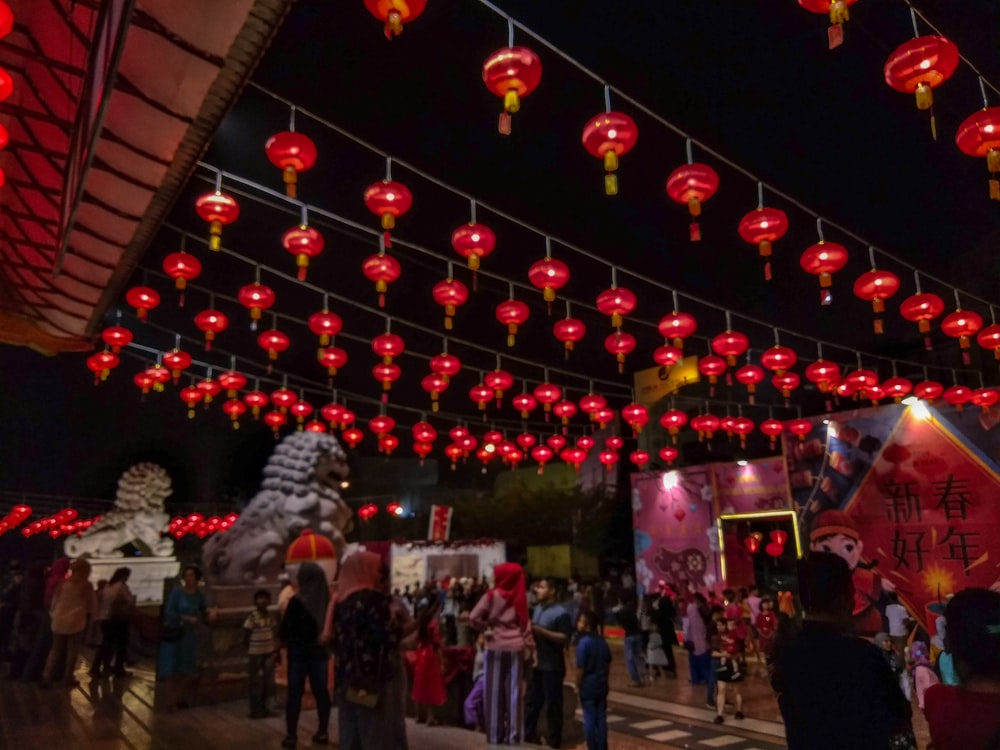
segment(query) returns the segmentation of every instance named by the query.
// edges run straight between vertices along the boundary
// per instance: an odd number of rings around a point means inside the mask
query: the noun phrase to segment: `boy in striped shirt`
[[[276,644],[275,640],[276,618],[269,610],[271,599],[269,592],[265,590],[258,590],[254,596],[255,609],[248,615],[243,625],[248,657],[248,689],[250,718],[264,718],[269,715],[267,708],[269,698],[273,700],[275,692],[275,662]]]

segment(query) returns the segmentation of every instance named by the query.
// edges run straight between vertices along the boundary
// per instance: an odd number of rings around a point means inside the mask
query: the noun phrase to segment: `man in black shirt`
[[[853,607],[854,588],[849,567],[843,559],[831,553],[812,552],[802,565],[799,577],[800,593],[806,616],[799,633],[776,646],[775,671],[771,684],[779,695],[779,706],[785,723],[788,750],[887,750],[891,737],[912,733],[910,707],[889,667],[875,646],[847,633]]]

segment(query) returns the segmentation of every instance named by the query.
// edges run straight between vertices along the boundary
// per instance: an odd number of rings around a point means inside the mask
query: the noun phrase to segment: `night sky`
[[[530,303],[531,317],[510,351],[492,309],[509,291],[492,273],[527,283],[527,266],[545,254],[544,237],[481,207],[477,217],[497,232],[498,249],[484,261],[478,290],[458,312],[453,335],[487,351],[450,344],[467,368],[443,397],[442,410],[484,424],[466,392],[501,356],[506,370],[533,386],[544,379],[539,364],[570,371],[549,376],[579,400],[592,377],[617,408],[630,400],[631,369],[652,366],[651,351],[663,342],[654,324],[674,307],[669,294],[647,278],[681,292],[681,307],[699,318],[699,335],[711,337],[725,329],[724,313],[691,300],[698,298],[734,311],[733,327],[750,336],[754,362],[773,341],[773,325],[805,364],[816,357],[816,344],[794,332],[830,342],[823,355],[853,369],[856,348],[865,352],[864,365],[889,378],[895,357],[899,374],[922,380],[921,364],[947,385],[961,363],[955,343],[936,332],[934,352],[925,352],[915,326],[898,317],[898,302],[913,292],[912,270],[879,257],[904,280],[901,293],[887,304],[885,336],[872,334],[870,305],[854,297],[850,284],[869,267],[866,245],[828,226],[825,238],[845,244],[852,258],[834,281],[832,306],[820,307],[817,280],[799,269],[799,253],[817,240],[814,215],[767,191],[766,203],[787,211],[792,229],[775,246],[773,281],[764,282],[758,252],[735,233],[740,216],[757,205],[757,184],[694,145],[695,159],[712,165],[721,177],[719,193],[703,205],[701,243],[689,242],[687,211],[664,195],[665,177],[685,160],[685,140],[613,94],[612,106],[636,118],[639,144],[621,160],[619,196],[604,196],[602,164],[579,144],[583,124],[604,108],[604,88],[520,30],[514,39],[542,55],[543,83],[523,101],[508,138],[495,131],[501,103],[481,82],[482,60],[507,42],[508,24],[480,2],[431,0],[427,11],[391,43],[360,2],[301,1],[295,6],[253,81],[403,161],[553,237],[553,255],[569,263],[573,276],[548,317],[540,292],[518,288],[516,297]],[[996,300],[1000,203],[988,200],[986,161],[965,156],[953,145],[956,126],[982,104],[975,76],[964,65],[935,94],[939,141],[931,141],[927,115],[882,80],[886,55],[914,34],[903,2],[864,0],[853,6],[842,48],[826,49],[827,17],[810,14],[793,3],[619,3],[501,0],[502,9],[654,112],[796,201],[905,261],[987,299]],[[109,497],[120,472],[135,460],[158,460],[173,475],[179,498],[204,501],[239,495],[254,483],[271,438],[260,426],[233,432],[217,408],[190,421],[174,391],[141,399],[130,378],[146,360],[127,357],[105,385],[95,390],[79,355],[51,359],[7,349],[0,405],[4,420],[0,489]],[[164,227],[141,264],[164,300],[143,328],[122,303],[123,323],[137,332],[137,342],[162,351],[173,347],[175,331],[186,337],[181,347],[221,370],[238,354],[240,369],[263,377],[269,392],[285,372],[317,407],[330,400],[324,371],[315,363],[315,338],[300,323],[278,320],[294,342],[269,379],[245,310],[224,298],[254,279],[253,266],[187,241],[205,267],[182,310],[160,270],[163,257],[180,246],[178,231]],[[386,311],[407,343],[402,377],[389,394],[402,452],[410,455],[409,427],[420,414],[393,410],[393,404],[430,410],[419,383],[442,344],[442,312],[429,293],[453,259],[456,276],[471,286],[471,275],[449,245],[451,230],[469,220],[469,202],[397,164],[392,175],[412,189],[415,207],[397,222],[393,252],[404,274],[389,290]],[[378,249],[371,233],[314,215],[311,222],[326,235],[326,250],[311,266],[308,281],[330,292],[346,333],[336,341],[351,357],[335,381],[364,426],[382,390],[369,373],[376,360],[366,342],[386,326],[360,262]],[[365,186],[384,177],[384,159],[300,113],[296,127],[316,140],[320,162],[300,179],[299,198],[366,228],[379,226],[361,201]],[[204,161],[278,191],[281,173],[267,161],[262,144],[289,122],[285,104],[250,86],[221,127]],[[572,308],[588,325],[588,336],[568,361],[550,332],[568,297],[589,304],[611,281],[609,266],[573,253],[566,241],[620,267],[618,283],[636,292],[640,305],[623,328],[640,340],[622,376],[602,344],[611,324],[592,309]],[[243,207],[241,219],[223,232],[226,248],[292,275],[295,260],[279,246],[281,234],[298,221],[298,208],[224,180]],[[987,0],[916,3],[995,84],[999,82],[1000,7]],[[322,294],[265,273],[281,314],[303,319],[322,307]],[[214,356],[200,353],[191,317],[209,305],[209,288],[231,320]],[[207,229],[193,211],[194,198],[211,189],[213,177],[202,168],[181,195],[167,224],[204,238]],[[796,415],[769,385],[759,399],[782,418]],[[973,367],[995,384],[997,366],[973,344]],[[513,434],[519,431],[516,413],[490,409],[488,417]],[[822,409],[822,401],[802,388],[793,400],[808,414]],[[923,279],[924,290],[939,293],[952,310],[951,288]],[[722,385],[718,398],[745,402],[744,389]],[[688,353],[708,354],[707,340],[690,340]],[[452,420],[437,419],[440,448]],[[978,387],[977,376],[959,373],[958,380]],[[536,414],[531,430],[552,431]],[[966,303],[988,318],[987,305]],[[704,399],[706,387],[683,391]],[[759,422],[769,412],[746,409]],[[406,327],[414,320],[435,334]],[[586,429],[578,416],[571,433]]]

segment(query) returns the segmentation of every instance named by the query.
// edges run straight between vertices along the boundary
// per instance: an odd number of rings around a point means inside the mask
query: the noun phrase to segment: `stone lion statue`
[[[66,556],[113,557],[123,556],[122,547],[132,543],[147,556],[170,556],[173,552],[173,540],[160,536],[167,527],[169,517],[164,508],[166,499],[172,494],[171,479],[164,468],[154,463],[144,462],[132,466],[122,475],[118,482],[114,508],[103,516],[80,536],[70,536],[63,542]]]
[[[350,474],[346,455],[334,435],[301,431],[287,435],[277,446],[265,465],[262,488],[250,501],[235,524],[225,533],[212,536],[205,543],[202,554],[206,576],[210,582],[226,585],[243,585],[276,580],[283,567],[286,548],[306,527],[331,539],[340,555],[345,545],[344,535],[350,531],[352,512],[339,494],[340,483]]]

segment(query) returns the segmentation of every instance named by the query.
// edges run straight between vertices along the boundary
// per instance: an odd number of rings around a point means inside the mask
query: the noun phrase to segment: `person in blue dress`
[[[212,618],[204,592],[198,587],[203,575],[200,569],[192,565],[184,568],[182,576],[183,584],[171,591],[164,609],[163,625],[158,664],[158,679],[166,683],[166,705],[169,711],[188,707],[186,697],[193,695],[196,685],[198,669],[198,625]]]

